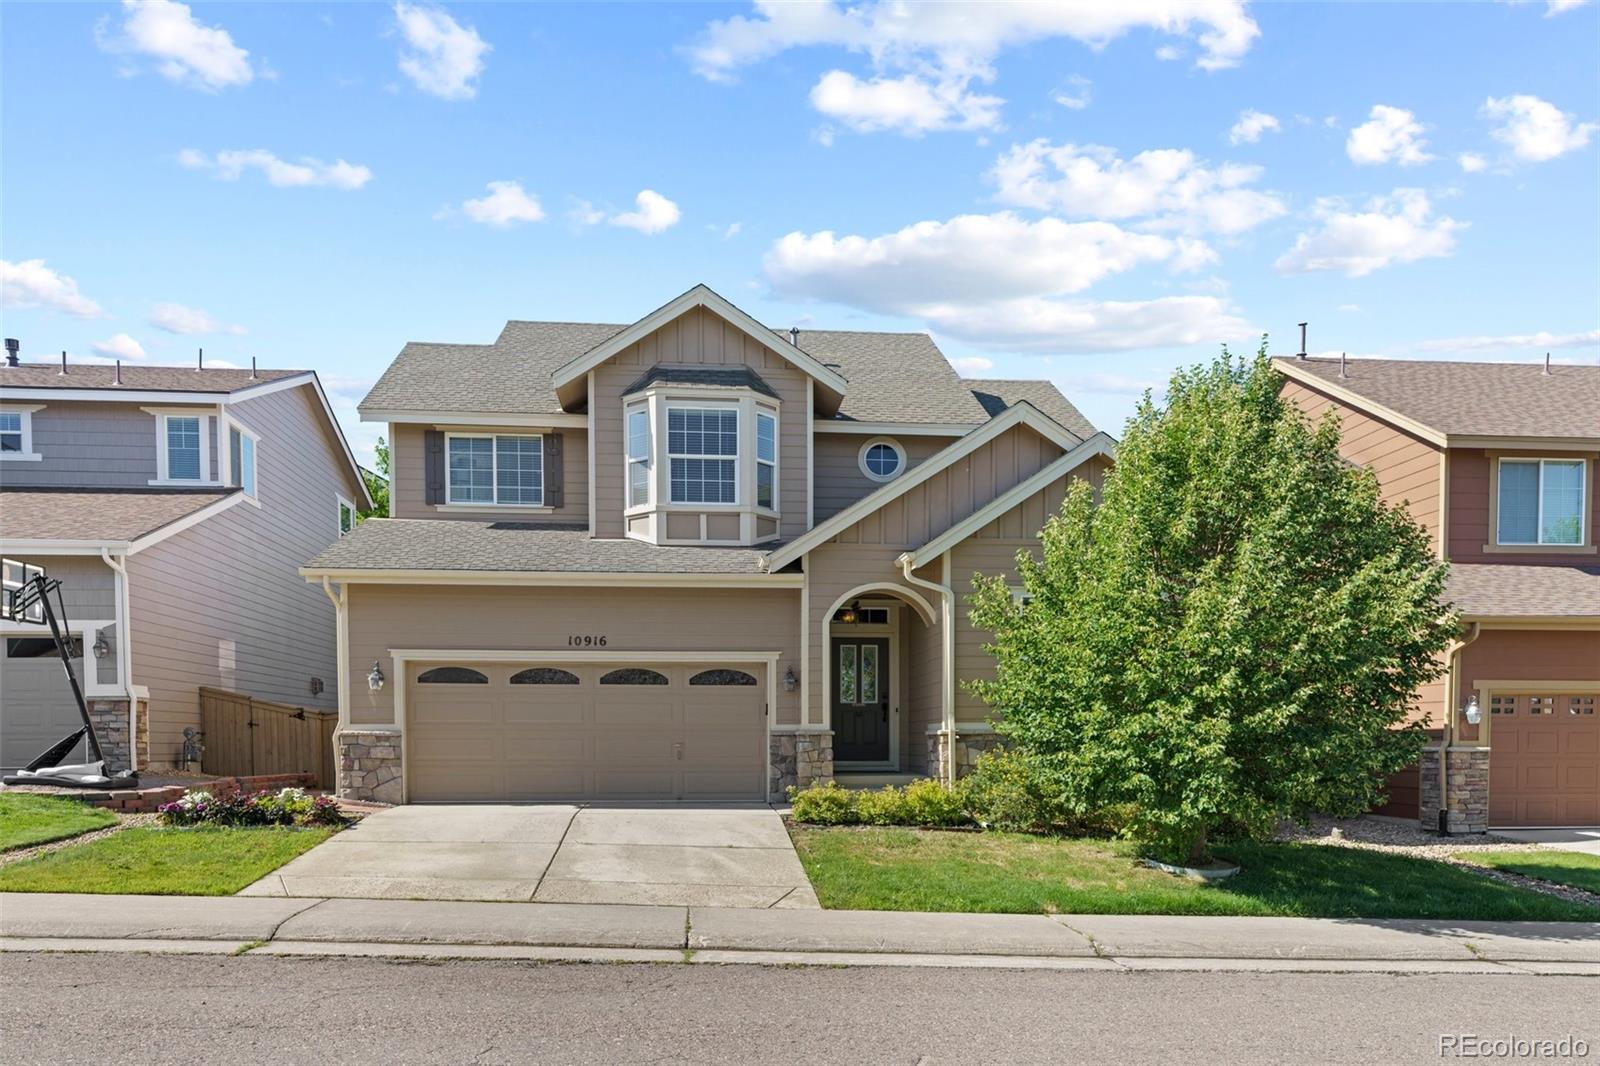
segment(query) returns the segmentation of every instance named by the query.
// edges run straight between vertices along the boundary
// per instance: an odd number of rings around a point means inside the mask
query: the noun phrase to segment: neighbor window
[[[647,505],[650,500],[650,460],[651,448],[649,412],[645,406],[638,406],[628,410],[626,414],[628,507]]]
[[[1498,472],[1498,519],[1497,542],[1502,545],[1535,545],[1574,546],[1584,544],[1587,464],[1585,460],[1551,459],[1505,459],[1500,461]]]
[[[0,410],[0,459],[37,459],[40,457],[33,453],[31,420],[32,410]]]
[[[256,439],[254,435],[236,426],[232,426],[229,433],[230,451],[230,483],[243,489],[246,496],[255,499],[257,495],[256,468]]]
[[[352,502],[342,497],[337,497],[337,521],[338,535],[342,537],[350,533],[356,524],[357,516],[356,508]]]
[[[201,426],[203,421],[200,416],[165,416],[164,437],[166,448],[166,469],[164,473],[167,480],[202,480],[203,455]]]
[[[529,436],[449,435],[448,440],[448,502],[455,504],[473,504],[538,506],[543,504],[543,461],[542,438],[536,435]]]
[[[756,506],[776,510],[777,428],[777,420],[772,414],[758,411],[756,418],[757,437],[756,444]]]
[[[711,504],[737,503],[738,414],[735,408],[705,408],[671,407],[668,411],[668,453],[670,465],[670,498],[672,503]]]

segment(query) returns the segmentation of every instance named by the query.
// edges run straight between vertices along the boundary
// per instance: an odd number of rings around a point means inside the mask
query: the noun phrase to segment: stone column
[[[769,799],[778,802],[786,801],[789,788],[804,788],[812,784],[831,780],[833,776],[833,762],[832,731],[823,730],[812,732],[776,732],[771,735],[769,754]]]
[[[980,732],[960,732],[959,728],[954,740],[955,778],[963,777],[972,771],[979,756],[1002,745],[1003,739],[1000,734],[988,731]],[[930,774],[948,785],[948,765],[946,755],[951,737],[945,730],[936,730],[928,733],[927,739]]]
[[[342,798],[388,804],[402,803],[402,736],[397,731],[353,728],[338,732],[335,737],[338,757],[337,794]]]
[[[1490,750],[1484,747],[1456,746],[1447,750],[1446,777],[1449,792],[1445,818],[1445,832],[1452,835],[1482,833],[1487,830]],[[1423,828],[1436,831],[1440,828],[1439,813],[1444,804],[1441,794],[1439,748],[1431,747],[1424,750],[1420,763],[1419,784],[1419,823]]]
[[[127,699],[110,699],[90,698],[85,701],[105,763],[107,773],[125,772],[134,769],[129,717],[130,704]]]

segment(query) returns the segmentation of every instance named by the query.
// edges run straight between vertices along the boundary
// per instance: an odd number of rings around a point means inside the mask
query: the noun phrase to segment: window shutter
[[[563,443],[562,435],[557,432],[543,435],[543,497],[545,506],[559,509],[564,505]]]
[[[439,430],[427,430],[425,435],[426,504],[443,504],[445,500],[445,441],[444,432]]]

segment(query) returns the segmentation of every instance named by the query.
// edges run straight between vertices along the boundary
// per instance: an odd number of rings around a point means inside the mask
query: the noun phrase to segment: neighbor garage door
[[[82,726],[82,719],[63,669],[55,641],[47,636],[8,636],[3,639],[3,658],[0,662],[0,769],[7,771],[23,767],[51,746]],[[74,672],[82,682],[82,640],[73,639]],[[70,763],[87,757],[87,746],[82,741],[64,761]]]
[[[1522,694],[1497,692],[1490,696],[1490,824],[1494,826],[1559,826],[1600,824],[1600,698],[1593,694],[1550,693]]]
[[[766,665],[709,663],[546,664],[418,663],[409,668],[405,740],[410,800],[763,800],[766,792]]]

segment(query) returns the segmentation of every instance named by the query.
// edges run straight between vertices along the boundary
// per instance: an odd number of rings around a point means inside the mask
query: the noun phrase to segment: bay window
[[[448,434],[447,439],[447,501],[451,504],[499,506],[543,506],[543,458],[542,437],[537,435],[500,435]]]
[[[777,421],[772,414],[758,410],[756,417],[756,503],[758,507],[776,510]]]
[[[1580,459],[1501,459],[1498,466],[1497,541],[1499,545],[1580,546],[1585,543],[1586,494],[1588,469],[1587,461]]]
[[[675,407],[668,407],[668,449],[670,483],[669,498],[672,503],[713,504],[737,504],[738,444],[738,410],[733,407]]]
[[[639,405],[628,409],[626,417],[626,439],[627,507],[647,505],[650,501],[650,471],[651,437],[649,412],[647,406]]]

